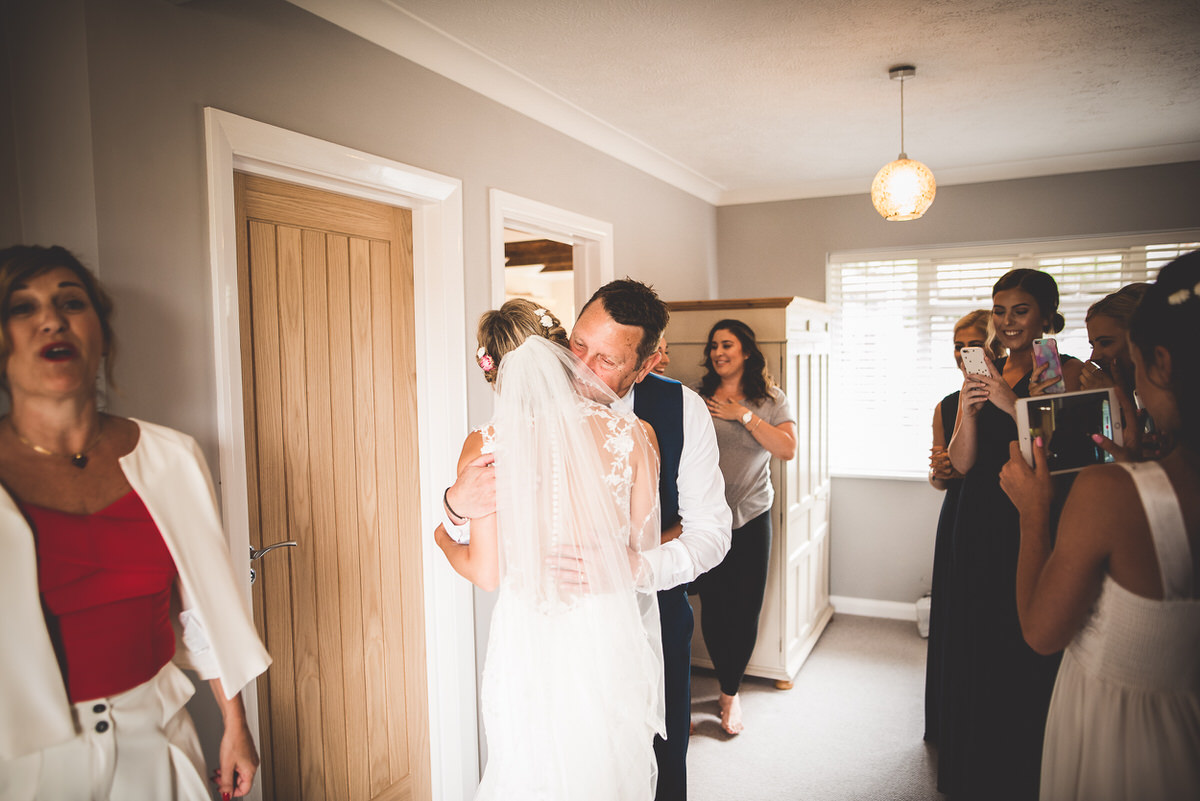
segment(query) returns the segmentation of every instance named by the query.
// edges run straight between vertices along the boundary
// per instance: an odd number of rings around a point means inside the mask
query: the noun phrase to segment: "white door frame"
[[[459,180],[214,109],[205,108],[209,227],[216,378],[215,396],[220,450],[220,490],[224,522],[235,565],[248,567],[249,530],[233,175],[236,170],[412,210],[418,413],[418,448],[421,486],[420,535],[422,543],[432,797],[452,801],[469,798],[479,781],[473,605],[470,586],[448,571],[430,536],[441,514],[431,500],[456,470],[457,444],[467,429],[462,187]],[[243,690],[251,731],[258,737],[257,689],[253,682]],[[249,581],[243,589],[249,604]]]
[[[489,231],[493,308],[498,308],[505,300],[505,279],[504,230],[511,227],[522,231],[541,234],[546,238],[573,245],[574,293],[577,316],[594,291],[614,278],[613,224],[493,188],[490,192],[490,222]]]

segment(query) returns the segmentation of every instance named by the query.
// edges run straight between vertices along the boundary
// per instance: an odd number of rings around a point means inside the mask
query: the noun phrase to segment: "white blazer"
[[[140,497],[162,535],[178,571],[177,585],[183,608],[177,624],[177,647],[174,662],[196,671],[204,679],[219,678],[230,699],[272,663],[256,632],[241,582],[237,581],[218,512],[212,480],[200,448],[192,437],[168,428],[135,420],[141,432],[136,448],[119,461],[127,480]],[[34,541],[30,527],[12,498],[0,488],[0,646],[0,760],[13,759],[71,739],[76,735],[69,701],[43,615],[38,585]]]

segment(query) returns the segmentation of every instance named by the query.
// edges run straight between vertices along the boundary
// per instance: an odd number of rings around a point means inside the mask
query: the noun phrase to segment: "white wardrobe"
[[[833,614],[829,598],[829,552],[828,386],[830,341],[830,314],[825,304],[801,298],[772,298],[668,303],[672,314],[667,332],[671,362],[666,374],[694,387],[703,373],[704,345],[710,326],[722,318],[740,319],[754,330],[770,373],[788,397],[797,420],[797,457],[789,463],[773,459],[770,466],[776,495],[772,512],[773,536],[767,585],[756,646],[746,673],[775,680],[780,689],[787,689]],[[699,627],[703,612],[698,596],[691,596],[697,619],[692,644],[693,665],[712,667]]]

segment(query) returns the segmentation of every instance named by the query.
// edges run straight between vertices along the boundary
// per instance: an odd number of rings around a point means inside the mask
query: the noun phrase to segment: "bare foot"
[[[728,696],[722,692],[719,696],[719,703],[722,729],[731,735],[736,735],[742,732],[744,728],[739,695]]]

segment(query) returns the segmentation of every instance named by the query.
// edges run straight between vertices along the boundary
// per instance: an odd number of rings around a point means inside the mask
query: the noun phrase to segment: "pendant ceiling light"
[[[897,159],[881,168],[874,178],[871,189],[872,202],[880,214],[889,221],[902,221],[920,218],[933,202],[936,190],[934,176],[927,166],[920,162],[909,159],[904,151],[903,94],[904,81],[915,76],[915,66],[906,65],[890,68],[889,77],[900,82],[901,110],[901,151]]]

